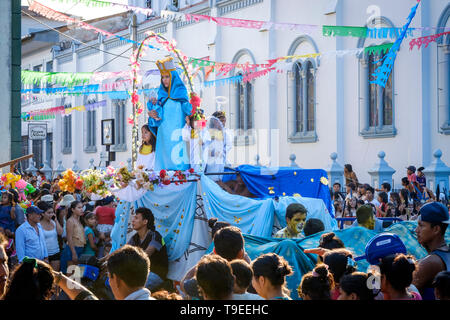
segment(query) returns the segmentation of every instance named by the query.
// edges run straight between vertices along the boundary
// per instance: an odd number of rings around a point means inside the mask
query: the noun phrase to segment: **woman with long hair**
[[[67,239],[67,243],[64,248],[61,257],[61,271],[65,273],[67,272],[67,267],[73,265],[78,265],[78,257],[83,253],[86,242],[84,228],[81,221],[81,217],[83,216],[83,204],[79,201],[73,201],[68,209],[67,218],[66,229]]]
[[[6,292],[3,297],[3,300],[39,301],[45,300],[49,300],[52,294],[52,289],[54,278],[51,266],[44,262],[36,259],[32,259],[25,257],[20,265],[15,270],[12,276]]]
[[[59,271],[60,265],[60,259],[61,255],[58,240],[58,235],[61,236],[63,232],[63,229],[56,218],[53,206],[43,201],[37,202],[37,207],[44,211],[41,219],[40,224],[43,230],[44,235],[48,253],[49,262],[52,267],[54,271]]]
[[[292,268],[284,258],[274,253],[267,253],[254,260],[252,264],[253,276],[252,284],[254,288],[259,295],[267,300],[291,300],[289,295],[290,293],[286,286],[286,276],[289,276],[293,274]]]

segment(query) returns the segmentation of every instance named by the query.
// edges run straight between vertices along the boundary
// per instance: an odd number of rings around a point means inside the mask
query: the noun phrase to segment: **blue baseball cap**
[[[42,214],[44,211],[35,206],[31,206],[26,209],[26,214],[31,214],[33,213]]]
[[[423,205],[419,211],[419,213],[420,217],[418,218],[422,221],[432,223],[439,223],[450,224],[450,221],[448,209],[441,203],[439,202],[433,202]]]
[[[406,248],[404,244],[400,238],[396,234],[388,233],[381,233],[370,239],[365,248],[365,255],[357,257],[353,260],[357,261],[360,260],[365,259],[372,265],[377,265],[381,262],[378,260],[389,255],[401,253],[406,254],[407,252]]]

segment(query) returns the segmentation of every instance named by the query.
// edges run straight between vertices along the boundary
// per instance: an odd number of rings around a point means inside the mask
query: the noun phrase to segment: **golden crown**
[[[157,66],[162,76],[164,74],[168,74],[172,71],[176,70],[176,68],[172,57],[168,57],[168,58],[162,60],[158,60],[156,63]]]

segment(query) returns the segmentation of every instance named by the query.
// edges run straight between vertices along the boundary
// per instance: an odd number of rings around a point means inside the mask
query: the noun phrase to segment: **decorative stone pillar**
[[[133,159],[129,158],[127,160],[128,165],[127,166],[128,171],[131,172],[133,169],[132,164],[132,160]]]
[[[35,164],[35,163],[31,157],[29,160],[29,166],[26,170],[25,168],[25,172],[29,173],[33,173],[31,174],[35,175],[37,171],[37,169],[34,164]]]
[[[290,162],[291,160],[290,167],[295,167],[300,169],[300,168],[295,161],[296,160],[296,156],[295,154],[291,154],[289,158]]]
[[[341,186],[344,187],[344,169],[336,160],[338,157],[337,153],[333,152],[330,156],[330,157],[332,161],[331,165],[326,170],[328,175],[329,185],[331,188],[334,183],[340,183]]]
[[[47,160],[45,160],[43,166],[43,168],[41,170],[45,175],[47,179],[47,180],[51,180],[52,176],[52,169],[49,164],[49,161]]]
[[[54,177],[55,177],[60,174],[61,174],[66,170],[63,166],[62,164],[62,160],[60,160],[59,159],[58,164],[57,168],[54,171]]]
[[[104,151],[103,150],[100,154],[100,161],[99,168],[97,168],[101,171],[106,171],[106,164],[108,160],[108,156],[106,152]]]
[[[89,164],[89,169],[94,170],[95,168],[94,161],[95,161],[92,157],[89,161],[90,165]]]
[[[450,169],[441,159],[442,155],[442,151],[439,149],[434,152],[433,156],[435,158],[429,167],[426,168],[423,172],[425,173],[427,180],[427,187],[435,193],[437,185],[441,185],[440,186],[441,193],[444,189],[449,191],[449,181]]]
[[[375,188],[381,188],[381,184],[386,182],[390,184],[394,189],[392,176],[396,171],[388,165],[388,164],[384,159],[386,155],[384,151],[379,151],[378,156],[379,160],[370,171],[368,171],[371,177],[371,185]]]
[[[81,170],[78,165],[78,160],[73,160],[72,172],[73,170],[76,174],[77,173],[80,171],[81,171]]]

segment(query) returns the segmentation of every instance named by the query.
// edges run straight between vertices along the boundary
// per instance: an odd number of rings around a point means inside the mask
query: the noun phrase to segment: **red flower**
[[[164,179],[163,184],[166,185],[170,185],[171,184],[171,180],[169,179]]]
[[[81,190],[84,182],[83,181],[82,179],[78,178],[75,182],[75,187],[76,189]]]
[[[138,103],[139,101],[139,96],[134,92],[132,95],[132,104],[134,105]]]
[[[195,172],[194,168],[190,168],[189,171],[189,173],[193,174]]]
[[[191,96],[190,103],[192,106],[192,110],[191,115],[195,114],[196,110],[200,105],[201,103],[201,99],[194,93],[192,93]]]
[[[167,174],[165,170],[161,170],[160,173],[160,178],[163,179],[164,179],[164,178]]]

